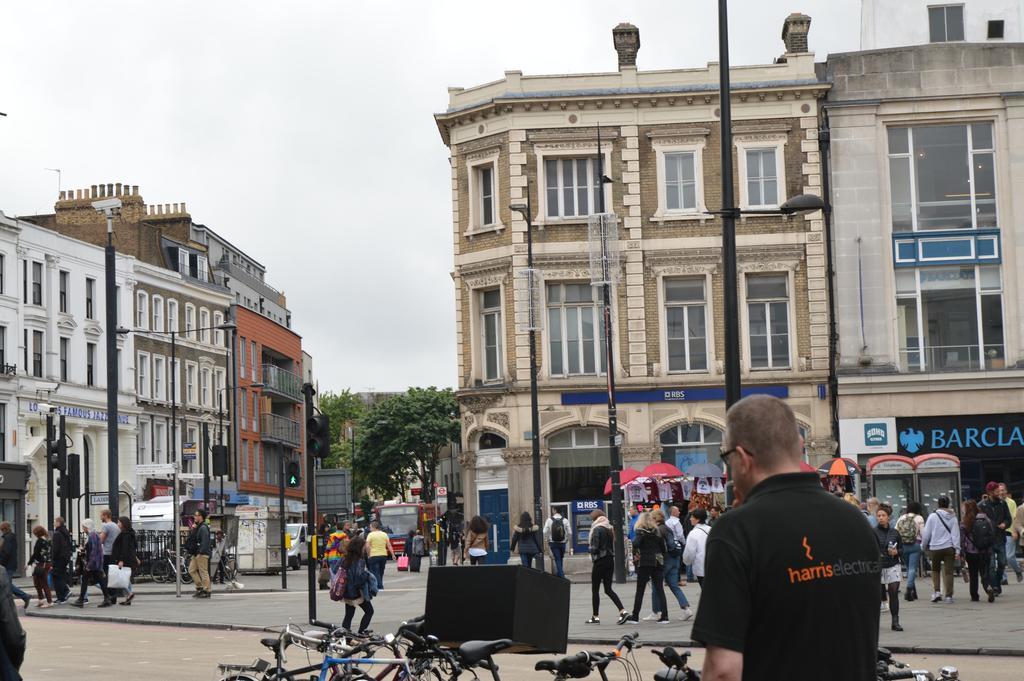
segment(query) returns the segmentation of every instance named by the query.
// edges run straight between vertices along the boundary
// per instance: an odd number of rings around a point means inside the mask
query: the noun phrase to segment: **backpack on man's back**
[[[565,543],[566,541],[565,518],[560,518],[556,519],[552,518],[552,523],[550,533],[550,541],[556,543]]]
[[[971,538],[972,542],[979,551],[989,551],[995,544],[995,529],[991,521],[988,517],[979,517],[975,518],[974,522],[971,529]]]

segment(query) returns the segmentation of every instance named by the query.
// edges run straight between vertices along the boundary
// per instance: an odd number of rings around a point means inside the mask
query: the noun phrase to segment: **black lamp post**
[[[105,303],[107,395],[108,475],[108,507],[115,518],[119,515],[119,505],[118,492],[119,485],[118,396],[119,367],[117,361],[116,330],[117,326],[116,271],[116,255],[113,243],[113,216],[119,214],[122,204],[121,199],[112,197],[92,202],[93,208],[105,215],[107,230],[107,243],[105,249]]]

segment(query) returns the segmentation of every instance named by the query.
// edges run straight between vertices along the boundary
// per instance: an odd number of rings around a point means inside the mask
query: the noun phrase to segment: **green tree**
[[[418,477],[422,483],[422,497],[426,502],[432,499],[434,477],[440,451],[459,437],[460,429],[457,404],[451,389],[423,388],[410,388],[408,392],[384,400],[368,411],[362,420],[356,460],[356,470],[360,472],[368,487],[386,499],[403,493],[410,479]]]
[[[352,435],[346,431],[346,424],[357,424],[365,415],[367,408],[359,396],[346,389],[338,393],[330,392],[323,393],[320,398],[320,410],[329,417],[331,441],[330,453],[323,463],[325,468],[351,468],[352,460]],[[358,425],[354,437],[359,438]]]

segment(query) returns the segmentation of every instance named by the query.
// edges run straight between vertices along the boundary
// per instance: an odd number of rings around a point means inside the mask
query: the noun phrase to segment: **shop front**
[[[18,565],[22,566],[27,562],[29,542],[31,531],[26,519],[26,494],[28,483],[28,466],[24,464],[0,462],[0,521],[5,521],[11,523],[15,536],[19,538],[20,547],[18,551]]]

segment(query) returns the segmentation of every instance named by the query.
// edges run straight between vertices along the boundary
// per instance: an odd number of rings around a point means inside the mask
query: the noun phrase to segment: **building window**
[[[664,283],[668,366],[669,372],[707,371],[706,294],[705,296],[705,279],[666,279]]]
[[[62,313],[68,313],[68,301],[70,272],[62,270],[59,273],[59,311]]]
[[[201,404],[204,406],[210,406],[210,370],[203,368],[200,373],[200,394]]]
[[[259,432],[259,393],[255,391],[252,392],[251,430],[255,432]]]
[[[0,326],[0,369],[6,369],[7,364],[6,357],[6,338],[7,326]]]
[[[166,428],[164,422],[156,421],[153,427],[154,436],[153,441],[153,461],[156,463],[163,463],[167,462],[166,453]]]
[[[29,333],[28,329],[23,329],[23,365],[26,376],[30,370],[29,359]]]
[[[6,276],[5,255],[0,253],[0,295],[5,294],[6,290],[6,283],[5,285]]]
[[[196,340],[196,334],[195,330],[196,326],[196,313],[195,308],[192,304],[186,303],[185,308],[185,334],[189,339]]]
[[[32,331],[33,342],[32,361],[32,372],[35,377],[43,377],[43,331]]]
[[[239,406],[240,412],[240,429],[246,430],[249,423],[248,418],[248,391],[241,389],[240,394]]]
[[[722,431],[710,426],[695,423],[693,424],[680,424],[662,432],[659,439],[662,447],[661,461],[677,467],[684,471],[692,465],[700,463],[712,464],[725,470],[720,458]]]
[[[86,319],[95,319],[94,299],[95,297],[95,279],[86,277],[85,282],[86,306]]]
[[[152,458],[152,451],[150,447],[150,425],[149,421],[140,418],[139,423],[138,450],[137,463],[141,464],[154,462]]]
[[[213,316],[214,336],[214,342],[217,347],[224,347],[224,331],[219,328],[223,323],[223,314],[219,312],[215,312]]]
[[[209,343],[210,339],[210,320],[209,311],[204,308],[200,308],[199,322],[200,334],[200,340],[204,343]]]
[[[28,260],[22,260],[22,268],[23,280],[22,284],[23,302],[24,304],[28,304],[29,289],[28,284]]]
[[[173,299],[169,299],[167,302],[167,331],[176,333],[180,331],[178,324],[178,305],[177,301]]]
[[[950,371],[1005,368],[1001,275],[999,266],[961,266],[957,267],[925,267],[896,270],[897,310],[897,325],[900,342],[901,367],[911,371]]]
[[[161,296],[154,295],[152,298],[152,331],[163,332],[164,330],[164,302]]]
[[[1004,20],[989,20],[987,23],[987,39],[1004,39]]]
[[[546,197],[546,215],[553,218],[566,217],[583,217],[598,212],[596,205],[597,192],[599,187],[597,175],[597,160],[592,158],[571,158],[557,159],[549,158],[544,160]]]
[[[970,124],[888,128],[888,139],[892,225],[893,232],[996,228],[997,223],[993,128],[989,121]]]
[[[240,456],[241,478],[242,481],[248,481],[248,472],[249,468],[248,459],[248,448],[249,444],[248,441],[242,441]]]
[[[503,375],[502,366],[502,337],[503,333],[501,307],[501,299],[500,288],[480,292],[481,338],[484,380],[489,381],[500,381]]]
[[[32,261],[32,305],[42,306],[42,287],[43,263]]]
[[[254,381],[258,380],[257,368],[259,357],[256,341],[250,341],[250,348],[251,376]]]
[[[594,298],[593,288],[589,283],[575,284],[551,284],[547,285],[550,370],[552,376],[595,375],[606,372],[606,360],[604,350],[604,331],[600,309]]]
[[[197,268],[196,275],[199,280],[205,282],[209,280],[208,262],[206,257],[199,254],[196,258]]]
[[[601,428],[574,428],[561,431],[549,437],[547,441],[550,453],[549,462],[551,498],[555,502],[566,502],[578,498],[602,498],[603,488],[608,476],[609,444],[608,430]]]
[[[60,380],[64,382],[68,382],[68,360],[70,340],[69,338],[61,337],[59,343]]]
[[[149,369],[150,363],[150,356],[148,353],[138,352],[137,372],[138,386],[138,396],[149,399],[150,395]]]
[[[698,186],[697,173],[696,154],[690,150],[685,152],[670,152],[664,154],[664,181],[665,209],[669,211],[692,212],[697,210],[697,192]]]
[[[190,254],[186,249],[180,248],[178,250],[178,271],[181,275],[186,277],[190,276]]]
[[[158,356],[153,356],[153,399],[162,401],[166,399],[164,373],[165,375],[165,358]]]
[[[239,354],[239,359],[238,361],[240,378],[246,378],[246,373],[247,361],[246,357],[247,345],[246,337],[239,337],[239,346],[238,350]],[[255,376],[252,377],[255,381]]]
[[[771,274],[769,275],[750,275],[746,276],[748,322],[749,330],[751,367],[755,369],[789,368],[788,277],[784,274]]]
[[[196,380],[196,366],[193,364],[186,364],[186,402],[192,405],[196,404],[195,382]]]
[[[777,148],[754,148],[745,150],[746,170],[747,205],[753,207],[770,207],[778,205],[778,183]]]
[[[964,40],[964,5],[946,5],[944,6],[928,7],[929,37],[931,43],[957,41]]]
[[[149,296],[144,292],[140,290],[137,294],[136,328],[143,330],[149,330],[149,315],[148,308]]]

